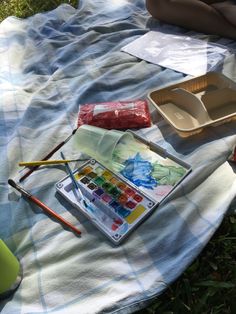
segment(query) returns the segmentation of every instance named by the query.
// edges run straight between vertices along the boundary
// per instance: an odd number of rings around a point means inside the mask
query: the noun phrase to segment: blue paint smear
[[[151,174],[153,170],[153,166],[152,165],[149,161],[142,159],[142,158],[139,153],[137,153],[134,158],[130,158],[124,162],[124,168],[121,172],[122,175],[133,183],[137,186],[139,187],[141,186],[152,190],[158,185],[158,181],[153,178]]]

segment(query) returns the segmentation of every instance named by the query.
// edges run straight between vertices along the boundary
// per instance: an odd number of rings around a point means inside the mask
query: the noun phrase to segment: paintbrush
[[[29,167],[34,166],[47,165],[62,164],[70,162],[86,161],[89,159],[69,159],[65,160],[63,159],[61,160],[45,160],[39,161],[19,162],[19,166],[27,166]]]
[[[10,185],[17,190],[27,199],[31,201],[40,207],[43,211],[47,213],[62,223],[69,228],[78,235],[81,235],[81,231],[74,226],[63,218],[63,217],[59,215],[38,199],[20,186],[13,180],[9,178],[8,183]]]
[[[73,172],[70,167],[68,163],[66,161],[65,166],[71,179],[76,190],[79,192],[80,196],[81,199],[85,207],[87,207],[88,206],[83,195],[79,185],[75,177],[74,176]],[[65,156],[64,156],[63,152],[60,152],[61,156],[63,160],[66,160]]]
[[[74,129],[69,137],[68,137],[63,141],[59,144],[51,151],[41,160],[44,160],[42,161],[47,160],[57,151],[65,144],[68,142],[75,133],[77,130],[78,129]],[[31,168],[19,179],[19,182],[21,182],[25,180],[30,174],[36,170],[39,166],[35,166]]]

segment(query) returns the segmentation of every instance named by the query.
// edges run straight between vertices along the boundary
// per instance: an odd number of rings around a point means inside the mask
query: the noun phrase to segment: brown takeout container
[[[157,90],[151,91],[148,95],[149,100],[163,117],[176,131],[180,136],[185,137],[201,132],[205,127],[214,126],[236,119],[236,83],[220,73],[210,72],[205,75],[198,77]]]

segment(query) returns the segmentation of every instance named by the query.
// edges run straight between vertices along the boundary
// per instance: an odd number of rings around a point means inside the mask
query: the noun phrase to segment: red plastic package
[[[137,100],[133,101],[127,101],[109,102],[89,104],[81,105],[78,117],[78,127],[83,124],[87,124],[103,128],[110,129],[117,129],[138,128],[149,127],[151,124],[151,119],[147,101],[145,100]]]

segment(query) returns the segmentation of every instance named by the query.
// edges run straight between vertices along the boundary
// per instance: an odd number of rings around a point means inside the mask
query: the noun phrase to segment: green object
[[[109,130],[89,125],[83,125],[78,128],[73,138],[75,148],[76,148],[81,152],[86,154],[95,159],[99,162],[106,164],[108,167],[108,163],[112,161],[113,152],[116,147],[121,141],[128,140],[132,140],[133,138],[132,133],[124,132],[116,130]]]
[[[5,297],[3,296],[8,296],[8,294],[14,291],[18,286],[21,280],[21,276],[20,275],[21,269],[19,261],[17,259],[12,253],[1,239],[0,240],[0,298]]]

